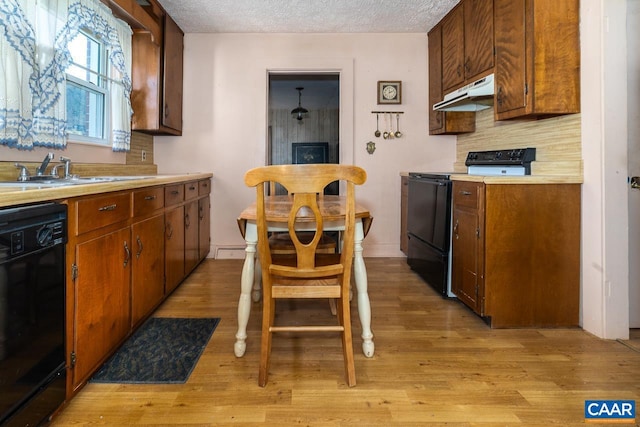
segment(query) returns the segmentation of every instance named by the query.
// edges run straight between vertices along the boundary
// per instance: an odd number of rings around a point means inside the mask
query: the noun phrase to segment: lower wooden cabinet
[[[165,294],[164,281],[164,214],[161,213],[150,218],[134,223],[131,227],[132,245],[132,259],[131,302],[132,310],[131,326],[135,326],[144,319],[163,299]]]
[[[184,279],[208,253],[210,222],[209,217],[210,179],[200,181],[144,188],[139,190],[110,192],[91,196],[83,196],[67,200],[69,237],[67,245],[67,341],[65,345],[69,370],[67,382],[67,396],[71,397],[125,340]],[[199,188],[208,190],[199,194]]]
[[[198,240],[199,244],[199,249],[198,254],[199,260],[206,258],[210,251],[210,196],[207,194],[206,196],[198,200],[198,206],[199,236]]]
[[[402,252],[406,255],[408,255],[408,231],[407,226],[408,204],[408,176],[401,176],[401,197],[400,220],[401,224],[400,229],[400,248]]]
[[[165,212],[165,291],[167,295],[174,290],[182,280],[185,274],[185,244],[184,205],[171,208]]]
[[[461,301],[487,320],[492,327],[554,327],[577,326],[579,321],[580,277],[580,184],[487,184],[476,182],[453,181],[453,242],[452,289]]]
[[[185,242],[185,262],[184,267],[185,275],[189,273],[196,267],[200,260],[199,257],[199,208],[198,200],[194,200],[185,204],[184,222],[185,232],[184,236]]]
[[[72,391],[85,383],[115,347],[121,343],[130,331],[130,303],[131,251],[130,228],[127,226],[100,236],[76,244],[73,252],[75,260],[73,270],[77,275],[73,283],[74,301],[72,323],[74,333],[67,336],[73,339],[68,364],[71,368],[69,377],[72,382]]]

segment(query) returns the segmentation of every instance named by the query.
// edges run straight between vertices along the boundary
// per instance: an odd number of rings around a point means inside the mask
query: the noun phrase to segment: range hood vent
[[[444,100],[433,105],[433,110],[442,111],[479,111],[488,108],[493,105],[494,89],[494,75],[491,74],[462,87],[444,96]]]

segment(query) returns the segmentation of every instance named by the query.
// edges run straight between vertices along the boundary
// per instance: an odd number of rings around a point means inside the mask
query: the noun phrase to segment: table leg
[[[362,336],[363,342],[362,346],[363,352],[366,357],[372,357],[374,353],[373,335],[371,331],[371,312],[370,303],[368,295],[368,288],[367,275],[362,253],[362,242],[364,238],[364,234],[362,221],[356,221],[354,241],[355,239],[354,256],[354,272],[358,298],[358,311],[362,329]]]
[[[250,315],[251,305],[251,292],[254,281],[255,261],[256,256],[257,232],[255,224],[247,223],[245,234],[245,240],[247,245],[245,250],[246,254],[241,277],[241,292],[238,304],[238,330],[236,334],[236,341],[234,345],[234,352],[237,357],[242,357],[246,350],[246,340],[247,336],[246,329]]]

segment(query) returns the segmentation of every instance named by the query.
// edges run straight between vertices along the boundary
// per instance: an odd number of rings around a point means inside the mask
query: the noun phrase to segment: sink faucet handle
[[[17,180],[21,182],[28,181],[29,177],[29,173],[27,167],[21,164],[17,163],[14,163],[15,167],[20,169],[19,175]]]
[[[64,177],[67,178],[70,176],[70,167],[71,159],[61,156],[60,155],[59,159],[64,165]]]

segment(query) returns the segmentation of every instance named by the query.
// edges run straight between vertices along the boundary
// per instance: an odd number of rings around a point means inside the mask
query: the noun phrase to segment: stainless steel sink
[[[0,182],[0,187],[40,188],[47,188],[65,186],[90,184],[114,182],[154,178],[154,176],[97,176],[95,177],[76,177],[56,179],[42,179],[31,181],[20,182],[18,181],[4,181]]]

